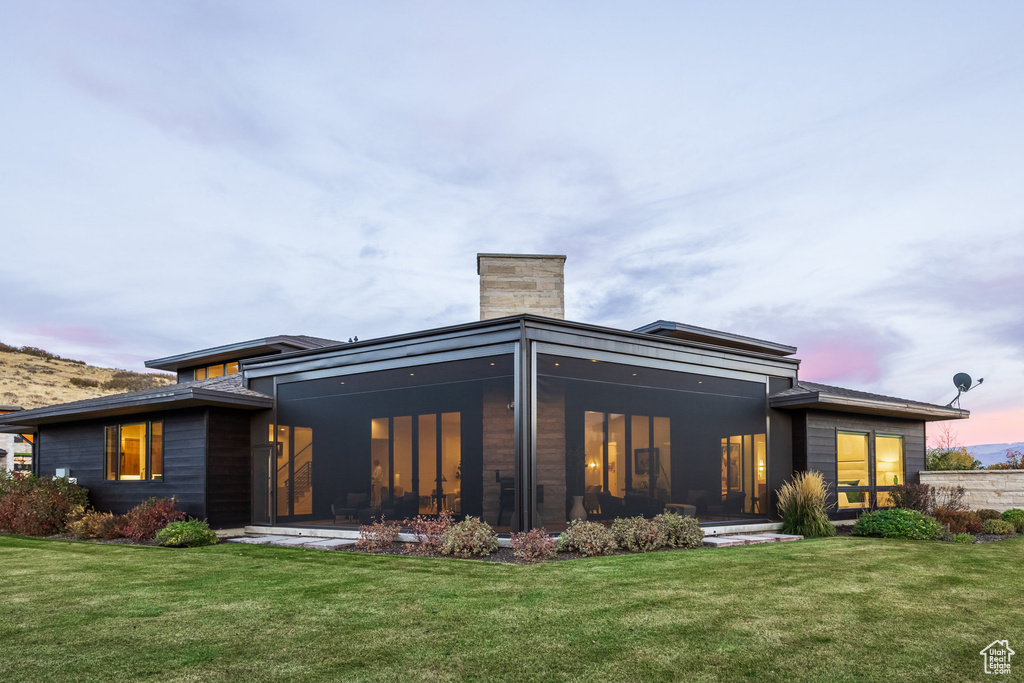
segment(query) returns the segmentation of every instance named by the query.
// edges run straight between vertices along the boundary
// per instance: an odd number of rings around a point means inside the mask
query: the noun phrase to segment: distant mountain
[[[1024,442],[1016,442],[1012,443],[989,444],[966,446],[967,451],[976,459],[981,461],[984,466],[997,463],[1005,462],[1005,457],[1008,450],[1024,451]]]

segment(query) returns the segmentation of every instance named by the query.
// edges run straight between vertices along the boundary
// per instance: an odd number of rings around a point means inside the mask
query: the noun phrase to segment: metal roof
[[[270,337],[239,342],[146,361],[147,367],[174,372],[184,368],[277,354],[299,350],[317,349],[344,344],[340,341],[304,335],[279,335]]]
[[[632,331],[636,332],[677,339],[707,343],[715,345],[781,356],[788,356],[797,353],[796,347],[736,334],[689,325],[673,321],[659,320]]]
[[[798,381],[793,387],[770,396],[769,401],[771,407],[781,409],[815,409],[842,412],[861,413],[930,421],[969,418],[969,411],[905,399],[804,381]]]

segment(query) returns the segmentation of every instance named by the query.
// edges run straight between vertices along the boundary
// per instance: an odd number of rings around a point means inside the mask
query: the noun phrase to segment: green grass
[[[983,680],[981,649],[995,639],[1007,639],[1018,652],[1024,645],[1024,621],[1021,615],[1024,538],[971,546],[845,537],[724,549],[667,552],[521,566],[234,545],[182,550],[0,537],[0,679],[15,681],[184,681],[341,680],[345,681],[492,680],[656,681],[756,679],[760,681]]]

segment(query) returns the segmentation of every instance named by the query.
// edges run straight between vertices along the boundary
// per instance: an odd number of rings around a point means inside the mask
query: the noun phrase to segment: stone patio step
[[[793,535],[772,533],[764,532],[766,533],[746,534],[741,534],[706,537],[704,539],[704,545],[712,547],[726,547],[740,545],[745,545],[800,540],[804,537],[797,535]]]
[[[259,537],[243,537],[227,539],[227,542],[260,545],[267,545],[272,544],[277,539],[284,539],[290,537],[278,536],[261,536]]]
[[[306,542],[303,547],[314,549],[335,550],[342,547],[354,545],[358,541],[351,539],[335,539],[320,539]]]

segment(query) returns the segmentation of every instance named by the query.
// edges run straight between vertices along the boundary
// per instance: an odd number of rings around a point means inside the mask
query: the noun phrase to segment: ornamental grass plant
[[[837,533],[835,527],[829,519],[827,512],[832,506],[828,501],[828,489],[821,472],[816,471],[798,472],[791,482],[785,482],[778,492],[778,509],[783,521],[782,533],[801,535],[808,538],[833,536]]]

